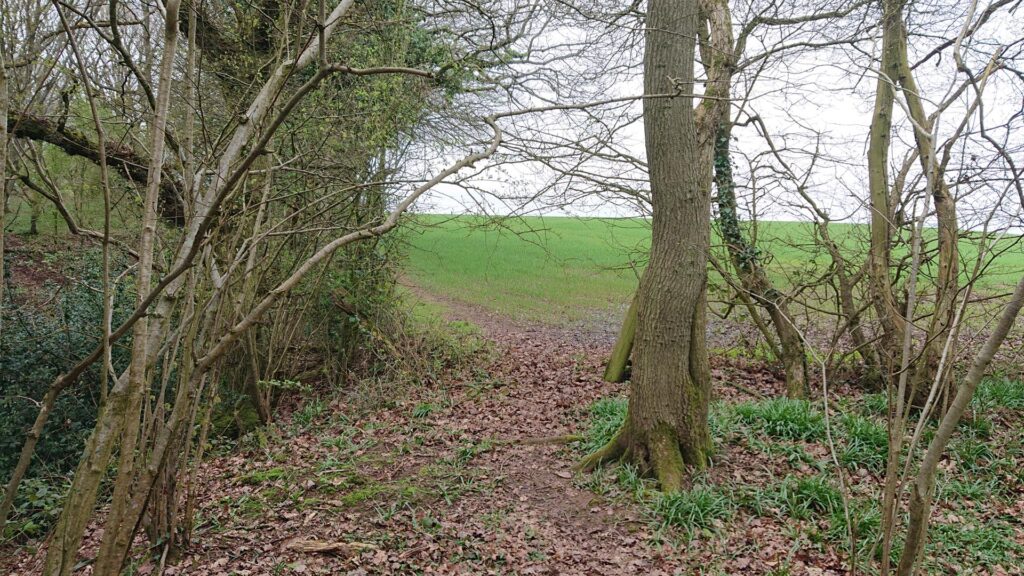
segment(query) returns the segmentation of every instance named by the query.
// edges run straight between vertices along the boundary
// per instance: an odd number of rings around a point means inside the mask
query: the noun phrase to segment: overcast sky
[[[784,156],[801,178],[811,166],[808,153],[818,147],[820,156],[808,181],[808,192],[835,219],[865,219],[867,137],[876,84],[875,62],[863,53],[878,54],[880,45],[862,41],[859,52],[848,48],[793,55],[759,75],[742,114],[734,107],[740,121],[753,112],[763,119],[777,146],[794,150]],[[567,207],[557,188],[524,205],[522,198],[542,193],[558,175],[538,162],[501,165],[485,171],[472,180],[475,191],[452,185],[441,186],[416,206],[423,212],[457,213],[485,211],[492,214],[527,213],[555,215],[632,216],[641,213],[636,208],[611,196],[579,198]],[[510,97],[504,106],[539,105],[544,101],[575,102],[642,93],[642,82],[638,74],[642,57],[639,49],[610,52],[607,42],[585,56],[565,59],[557,65],[568,71],[601,66],[599,55],[604,51],[612,72],[590,86],[574,85],[561,94],[548,90]],[[750,173],[749,161],[768,149],[752,125],[734,129],[734,165],[748,208],[754,198],[760,218],[789,220],[809,218],[790,183],[763,179],[764,170]],[[929,114],[953,86],[965,81],[949,54],[921,66],[915,71]],[[987,86],[984,99],[987,125],[996,127],[1022,108],[1020,82],[999,75]],[[513,140],[519,126],[532,126],[522,133],[537,134],[538,126],[554,138],[580,134],[581,114],[549,112],[511,121]],[[979,38],[1010,43],[1024,30],[1022,15],[1006,14],[985,26]],[[636,120],[614,133],[614,148],[643,158],[643,123]],[[1006,183],[960,201],[962,226],[971,227],[979,217],[974,211],[991,209],[993,199]],[[606,170],[608,189],[614,189],[620,177],[633,184],[643,176],[620,165],[592,159],[581,166],[584,171]],[[591,33],[577,28],[556,27],[547,31],[538,45],[554,52],[557,46],[579,42]],[[968,92],[942,114],[939,128],[941,141],[959,124],[974,93]],[[892,159],[898,162],[912,143],[913,131],[897,107]],[[938,34],[936,38],[911,38],[911,61],[918,59],[944,37]],[[966,51],[970,62],[979,70],[991,51],[991,45]],[[1001,218],[1007,221],[1017,218],[1019,203],[1014,195]],[[732,95],[738,99],[745,92],[749,77],[741,74]],[[944,34],[955,34],[965,19],[944,22]],[[749,56],[762,48],[755,38],[745,51]],[[640,102],[634,103],[627,111],[639,120]],[[1024,128],[1017,117],[1015,129],[1024,136]],[[977,154],[991,158],[993,151],[980,149]],[[776,41],[771,35],[765,35],[764,43]]]

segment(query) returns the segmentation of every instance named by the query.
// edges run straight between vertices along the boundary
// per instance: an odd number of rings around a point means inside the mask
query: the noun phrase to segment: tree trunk
[[[130,499],[131,489],[136,474],[135,465],[141,407],[150,369],[148,347],[150,335],[149,318],[143,318],[133,326],[132,356],[127,374],[121,377],[110,392],[73,479],[71,494],[61,514],[46,560],[45,574],[63,576],[70,574],[88,521],[92,514],[98,494],[99,484],[106,472],[115,443],[121,443],[121,454],[111,507],[95,568],[95,574],[118,574],[124,557],[118,557],[110,551],[122,546],[126,548],[131,543],[114,542],[125,519],[125,504]],[[142,307],[151,287],[154,257],[157,215],[171,87],[171,76],[177,36],[177,15],[179,2],[172,0],[166,6],[165,27],[166,35],[160,74],[158,102],[150,135],[153,153],[149,169],[140,240],[138,272],[136,277],[138,306]]]
[[[882,335],[878,342],[879,356],[883,363],[882,375],[888,382],[898,368],[905,323],[894,298],[889,271],[894,212],[890,205],[888,164],[894,101],[894,86],[899,76],[899,45],[902,32],[902,0],[884,0],[883,5],[882,27],[883,31],[881,70],[877,80],[874,110],[869,133],[868,168],[870,203],[870,248],[868,269],[871,299],[882,328]]]
[[[787,396],[791,398],[803,398],[807,396],[807,364],[802,337],[793,322],[785,295],[775,289],[761,264],[756,247],[748,242],[739,224],[729,145],[731,134],[731,122],[723,122],[715,139],[714,178],[717,193],[718,217],[721,234],[742,287],[768,313],[778,337],[780,360],[784,368]]]
[[[644,119],[653,211],[650,261],[638,290],[636,337],[629,404],[626,421],[613,440],[581,463],[585,470],[607,460],[626,458],[655,475],[664,491],[678,491],[683,485],[686,464],[699,469],[706,465],[711,445],[707,420],[710,391],[710,372],[705,342],[707,259],[710,242],[710,198],[712,141],[707,131],[700,131],[692,100],[698,7],[694,0],[653,0],[649,3],[645,36],[644,89],[646,94],[681,93],[674,98],[651,98],[644,100]]]
[[[930,517],[931,505],[935,487],[937,467],[961,418],[967,409],[992,359],[1002,344],[1024,305],[1024,277],[1018,283],[1013,295],[1006,305],[993,332],[988,337],[976,356],[965,378],[959,386],[948,410],[944,415],[929,445],[912,486],[909,508],[908,531],[897,572],[898,576],[911,576],[924,548]]]
[[[934,203],[938,232],[938,270],[934,308],[927,330],[924,349],[915,365],[908,400],[919,406],[925,406],[933,382],[938,380],[939,388],[935,400],[939,406],[947,405],[952,395],[951,382],[948,372],[951,363],[945,363],[944,374],[939,374],[939,365],[952,324],[958,289],[959,254],[958,247],[958,227],[955,200],[944,178],[943,170],[936,157],[936,146],[932,139],[932,119],[927,116],[908,58],[906,32],[901,22],[901,28],[898,57],[900,74],[899,81],[913,126],[919,161],[926,176],[926,182]]]
[[[628,364],[634,344],[636,330],[637,310],[637,297],[634,296],[627,311],[622,327],[611,355],[603,377],[605,381],[615,383],[623,382],[629,378]]]

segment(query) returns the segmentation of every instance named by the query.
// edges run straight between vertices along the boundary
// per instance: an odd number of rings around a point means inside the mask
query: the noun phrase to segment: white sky
[[[776,66],[758,80],[747,108],[762,117],[778,147],[787,145],[795,150],[813,150],[817,144],[828,160],[819,159],[809,180],[809,193],[835,219],[861,220],[865,217],[867,133],[873,104],[876,76],[870,69],[875,65],[866,57],[850,50],[832,50],[787,58],[785,72]],[[492,214],[531,213],[551,215],[636,216],[637,210],[608,198],[589,197],[564,207],[558,195],[551,192],[524,206],[520,197],[536,195],[555,174],[549,169],[535,163],[502,166],[488,170],[472,180],[479,190],[472,193],[459,186],[441,185],[415,207],[420,212],[460,213],[485,211]],[[631,71],[617,71],[607,86],[571,86],[566,97],[544,90],[542,97],[562,102],[641,94],[642,82],[638,75],[641,55],[627,51],[611,56],[634,64]],[[790,186],[758,181],[757,210],[762,219],[806,220],[810,213],[796,206],[798,198]],[[956,74],[954,61],[948,54],[917,69],[916,74],[929,114],[952,86],[965,78]],[[991,83],[985,92],[986,124],[995,125],[1021,108],[1021,87],[1001,78]],[[734,162],[738,183],[751,182],[745,160],[767,150],[764,142],[750,125],[734,129]],[[580,128],[575,123],[580,114],[546,113],[528,119],[551,134],[570,135]],[[1023,17],[1006,15],[985,26],[983,37],[1010,42],[1024,29]],[[643,124],[637,121],[614,135],[616,148],[643,158]],[[892,159],[897,163],[912,142],[912,130],[897,107]],[[963,118],[968,93],[944,113],[940,122],[940,142]],[[578,39],[586,31],[559,29],[546,33],[547,47]],[[911,60],[932,48],[938,40],[912,39]],[[797,173],[806,171],[810,165],[805,153],[785,154]],[[961,200],[962,226],[972,227],[972,201],[969,197]],[[610,184],[625,172],[604,162]],[[569,68],[596,64],[587,57],[562,63]],[[991,49],[983,47],[969,56],[976,67]],[[1019,207],[1015,194],[1003,220],[1011,219]],[[528,106],[541,104],[541,98],[519,95]],[[990,208],[994,191],[989,191],[980,206]],[[876,55],[879,47],[862,42],[861,48]],[[732,96],[739,97],[745,81],[741,76]],[[527,119],[504,121],[503,125],[519,126]],[[747,54],[759,50],[752,37]],[[948,25],[953,31],[964,24],[962,19]],[[641,109],[638,101],[631,107],[635,114]],[[986,157],[994,155],[991,150],[980,150]],[[1024,134],[1017,119],[1017,134]]]

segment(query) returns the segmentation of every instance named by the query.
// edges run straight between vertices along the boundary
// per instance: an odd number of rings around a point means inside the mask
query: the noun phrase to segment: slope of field
[[[643,268],[650,239],[649,222],[643,219],[536,217],[493,219],[470,216],[416,215],[402,237],[409,249],[405,270],[415,284],[433,293],[481,306],[518,319],[560,322],[579,320],[593,314],[619,310],[626,305],[636,288],[638,275]],[[755,230],[764,261],[775,284],[783,289],[819,279],[829,268],[830,258],[816,242],[813,225],[797,222],[761,222]],[[1005,238],[998,245],[1000,256],[987,266],[978,287],[987,292],[998,293],[1013,283],[1024,270],[1024,252],[1018,238]],[[833,224],[830,228],[832,239],[841,245],[848,260],[855,265],[865,261],[867,227],[849,224]],[[965,239],[961,242],[961,268],[966,275],[973,269],[977,251],[977,241]],[[927,259],[922,272],[926,278],[934,273],[934,263]],[[926,234],[926,255],[934,245],[934,230]],[[723,281],[711,270],[712,285],[722,287]],[[725,259],[720,249],[716,257]]]
[[[408,257],[404,269],[416,285],[438,295],[453,298],[488,308],[517,319],[560,321],[578,319],[592,311],[615,309],[627,303],[637,284],[638,272],[643,263],[649,243],[649,225],[641,219],[580,219],[539,217],[508,220],[488,220],[483,218],[418,215],[403,237],[408,245]]]

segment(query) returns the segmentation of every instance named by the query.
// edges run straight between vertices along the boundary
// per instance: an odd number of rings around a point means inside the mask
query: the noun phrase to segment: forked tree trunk
[[[774,287],[762,265],[755,246],[751,245],[740,228],[729,147],[731,124],[723,121],[715,140],[714,177],[717,192],[718,220],[722,237],[742,288],[768,313],[778,338],[779,352],[785,375],[787,396],[791,398],[803,398],[807,396],[807,364],[802,337],[793,322],[785,295]]]
[[[644,120],[653,209],[651,254],[638,291],[636,336],[629,405],[625,424],[609,444],[588,457],[581,465],[585,470],[605,461],[624,458],[655,474],[665,492],[682,489],[686,464],[700,469],[706,465],[711,444],[707,420],[710,391],[710,373],[705,342],[707,261],[710,239],[711,140],[698,129],[692,98],[698,7],[694,0],[651,0],[648,7],[644,67],[644,89],[646,94],[680,93],[675,98],[649,98],[644,101]]]
[[[148,318],[143,318],[133,326],[132,356],[127,374],[121,377],[110,392],[98,418],[74,477],[69,497],[60,516],[46,557],[45,574],[63,576],[71,574],[86,525],[95,507],[100,483],[106,472],[115,444],[120,442],[121,455],[105,532],[94,569],[97,575],[116,574],[120,572],[122,557],[114,561],[109,553],[125,517],[125,509],[135,474],[136,448],[139,432],[139,422],[149,367],[147,346],[150,335]],[[138,303],[140,308],[151,287],[157,219],[157,207],[162,172],[167,119],[169,108],[173,65],[177,35],[177,18],[180,2],[172,0],[167,3],[165,14],[165,42],[160,71],[158,99],[150,134],[151,138],[152,161],[149,168],[140,239],[139,262],[136,278]],[[76,57],[84,71],[77,48],[73,46]]]

